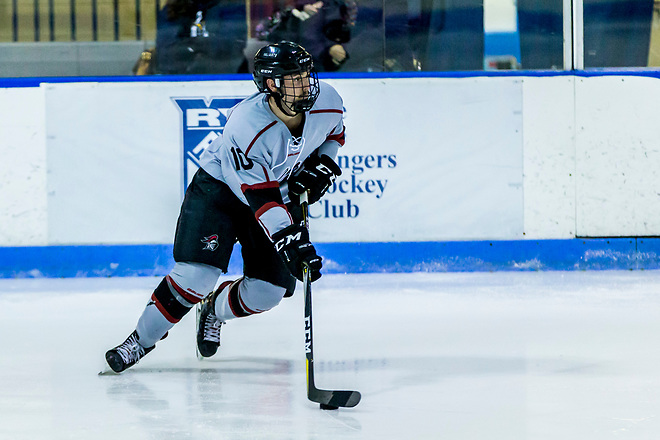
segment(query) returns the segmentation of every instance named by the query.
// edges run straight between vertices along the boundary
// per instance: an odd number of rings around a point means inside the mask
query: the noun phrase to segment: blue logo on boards
[[[209,101],[204,98],[172,98],[182,113],[183,141],[183,184],[184,192],[200,165],[199,159],[206,148],[218,137],[222,134],[227,120],[227,111],[245,98],[213,98]]]

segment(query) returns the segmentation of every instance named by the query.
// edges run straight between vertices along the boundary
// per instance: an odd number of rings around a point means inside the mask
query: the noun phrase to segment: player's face
[[[294,103],[303,99],[307,99],[310,94],[310,78],[308,72],[303,72],[299,74],[289,75],[283,77],[282,94],[284,103],[289,107],[292,108]]]
[[[319,94],[320,90],[318,79],[315,72],[308,72],[302,72],[284,76],[276,83],[273,79],[268,79],[268,86],[270,90],[277,93],[279,101],[278,106],[286,115],[292,117],[311,109],[315,102]]]

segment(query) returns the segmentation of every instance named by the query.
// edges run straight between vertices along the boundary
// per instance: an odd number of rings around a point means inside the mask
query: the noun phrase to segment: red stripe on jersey
[[[175,283],[169,275],[167,274],[166,279],[171,289],[172,288],[187,301],[190,303],[195,304],[199,303],[202,299],[194,293],[191,293],[183,289],[182,287]]]
[[[267,233],[268,237],[272,238],[272,233],[268,228],[261,220],[261,216],[267,211],[272,208],[279,207],[283,208],[285,211],[291,224],[293,224],[293,220],[289,212],[286,208],[285,205],[279,204],[275,202],[269,202],[261,207],[260,209],[255,212],[255,217],[258,222],[266,233]]]
[[[276,124],[277,122],[278,121],[273,121],[268,125],[261,130],[253,139],[245,152],[246,157],[247,155],[254,144],[261,135]]]
[[[321,113],[336,113],[343,114],[343,110],[335,109],[318,109],[316,110],[312,110],[311,109],[310,114]]]
[[[286,210],[285,206],[276,202],[270,202],[265,204],[255,212],[255,217],[258,219],[267,211],[273,208],[280,207]]]
[[[257,220],[260,225],[264,231],[265,231],[268,236],[268,237],[272,239],[272,235],[266,226],[263,222],[261,222],[259,217],[257,217]]]
[[[266,181],[268,182],[263,182],[251,185],[246,184],[242,184],[241,186],[241,190],[244,194],[247,190],[254,190],[267,189],[278,188],[279,190],[279,182],[277,181]]]
[[[326,139],[326,141],[331,140],[338,142],[342,147],[345,143],[345,127],[343,127],[341,133],[337,134],[333,134],[329,135]]]
[[[166,319],[168,321],[171,323],[175,324],[179,322],[180,320],[173,317],[168,313],[164,307],[156,297],[154,293],[151,297],[151,299],[154,303],[157,308]]]
[[[261,165],[265,178],[267,182],[270,182],[270,179],[268,173],[266,169],[263,165]]]

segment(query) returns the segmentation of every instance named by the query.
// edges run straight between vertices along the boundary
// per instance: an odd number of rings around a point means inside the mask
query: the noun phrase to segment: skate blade
[[[110,376],[117,375],[120,373],[117,373],[113,370],[110,367],[106,362],[106,365],[103,367],[101,369],[98,373],[98,376]]]
[[[203,360],[204,358],[200,353],[197,344],[197,332],[199,328],[199,324],[200,320],[202,306],[200,305],[203,303],[200,303],[196,304],[196,316],[195,337],[195,346],[196,356],[199,361]]]

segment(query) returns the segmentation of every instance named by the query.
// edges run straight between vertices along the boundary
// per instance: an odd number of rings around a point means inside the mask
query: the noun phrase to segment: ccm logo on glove
[[[302,281],[303,275],[303,264],[308,266],[311,280],[314,281],[321,277],[320,270],[322,267],[322,259],[317,253],[314,246],[310,243],[308,230],[302,225],[298,224],[293,224],[272,235],[275,249],[278,253],[294,277]]]
[[[301,241],[302,239],[302,232],[297,232],[296,234],[288,235],[279,240],[280,241],[275,242],[275,247],[278,252],[282,251],[285,247],[296,241]]]

